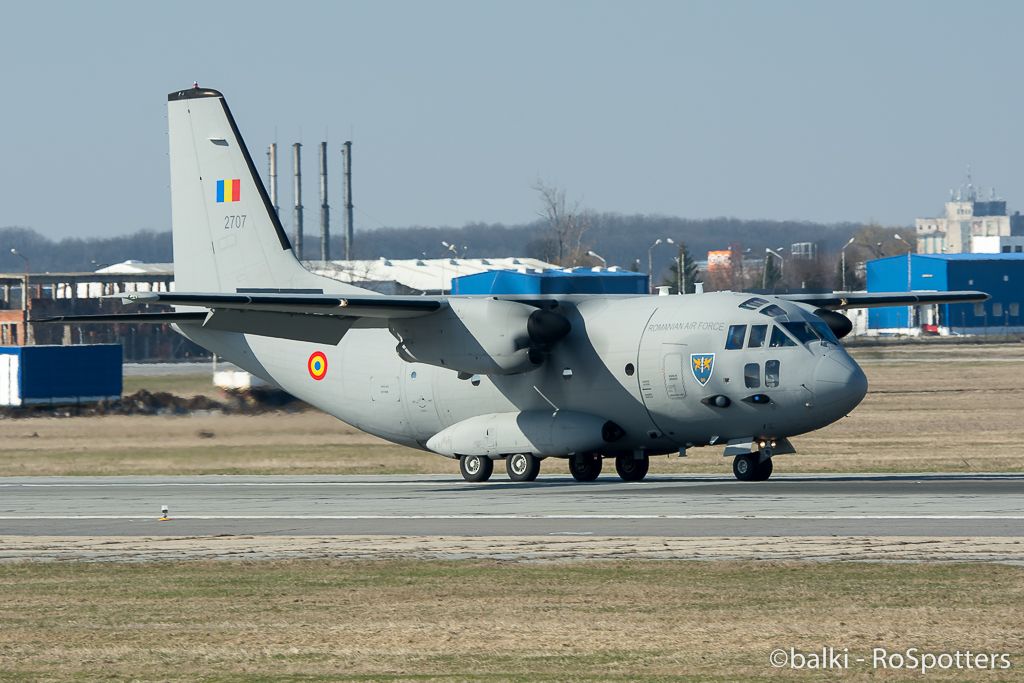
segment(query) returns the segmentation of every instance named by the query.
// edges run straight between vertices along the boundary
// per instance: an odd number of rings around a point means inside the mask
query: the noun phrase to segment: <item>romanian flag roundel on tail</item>
[[[235,202],[240,201],[240,179],[219,179],[216,184],[216,203]]]

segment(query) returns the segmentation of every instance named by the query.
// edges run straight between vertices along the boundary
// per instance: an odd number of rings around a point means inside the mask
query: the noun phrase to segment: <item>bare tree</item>
[[[590,212],[581,208],[579,202],[574,202],[571,206],[567,206],[565,190],[547,184],[539,179],[532,188],[539,193],[543,208],[538,214],[548,222],[552,257],[557,264],[564,266],[573,266],[579,264],[586,255],[586,249],[583,242],[584,236],[590,226],[591,220]]]

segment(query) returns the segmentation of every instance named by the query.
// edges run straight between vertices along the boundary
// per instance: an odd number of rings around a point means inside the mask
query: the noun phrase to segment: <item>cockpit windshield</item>
[[[797,339],[802,344],[806,344],[810,342],[820,340],[826,342],[838,344],[838,341],[826,323],[822,322],[809,322],[799,321],[797,322],[785,322],[781,323],[789,333]]]
[[[832,330],[827,323],[820,321],[812,322],[810,324],[812,328],[822,340],[830,342],[834,344],[839,344],[838,338],[837,338]]]
[[[801,321],[797,322],[785,322],[781,323],[789,333],[793,336],[802,344],[806,344],[812,341],[817,341],[819,338],[812,329],[808,323]]]

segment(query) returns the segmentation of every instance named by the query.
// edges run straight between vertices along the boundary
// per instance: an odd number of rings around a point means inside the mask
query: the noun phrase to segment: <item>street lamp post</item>
[[[650,293],[654,294],[653,273],[653,249],[657,246],[663,243],[668,244],[676,244],[672,238],[659,238],[649,247],[648,254],[648,265],[649,287]]]
[[[30,323],[29,323],[31,312],[31,296],[29,292],[30,282],[30,265],[27,257],[15,248],[11,248],[10,253],[19,257],[23,260],[25,269],[23,278],[22,295],[23,327],[23,345],[31,345],[33,342]]]
[[[685,278],[683,258],[683,245],[680,243],[677,255],[677,295],[681,295],[684,294]]]
[[[772,254],[780,260],[780,278],[784,276],[784,258],[776,251],[766,247],[765,250],[766,255],[764,269],[763,268],[762,289],[767,289],[766,280],[768,257]]]
[[[587,251],[587,255],[600,261],[603,266],[607,266],[607,260],[592,250]]]
[[[853,244],[856,238],[852,236],[847,243],[841,248],[841,281],[842,291],[847,292],[846,277],[846,263],[845,252],[846,248]]]
[[[913,248],[911,244],[897,233],[892,236],[906,245],[908,249],[906,254],[907,258],[907,292],[912,291],[912,252]],[[913,326],[913,306],[907,306],[907,312],[908,332]]]

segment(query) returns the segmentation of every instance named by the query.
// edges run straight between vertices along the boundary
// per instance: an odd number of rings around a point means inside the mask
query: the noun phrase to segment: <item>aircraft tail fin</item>
[[[241,289],[311,289],[337,293],[366,291],[353,286],[312,274],[295,258],[288,238],[272,205],[223,95],[215,90],[196,87],[168,94],[168,109],[175,283],[178,291],[235,292]]]

